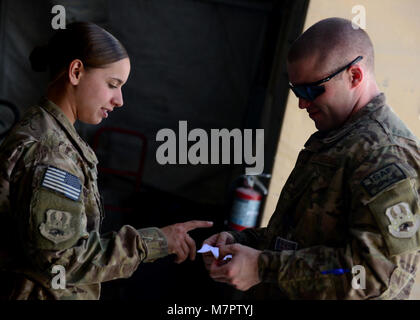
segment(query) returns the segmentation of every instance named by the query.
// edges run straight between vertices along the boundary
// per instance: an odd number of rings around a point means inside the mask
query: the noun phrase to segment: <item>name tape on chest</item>
[[[81,191],[81,184],[79,180],[76,176],[69,173],[65,171],[50,166],[46,171],[44,178],[42,182],[42,186],[58,192],[71,199],[77,201],[79,198]]]

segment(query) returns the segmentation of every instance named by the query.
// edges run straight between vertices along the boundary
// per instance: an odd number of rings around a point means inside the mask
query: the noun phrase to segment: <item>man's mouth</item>
[[[319,109],[318,109],[314,109],[316,110],[310,110],[310,111],[308,110],[309,115],[311,118],[321,112],[320,111]]]

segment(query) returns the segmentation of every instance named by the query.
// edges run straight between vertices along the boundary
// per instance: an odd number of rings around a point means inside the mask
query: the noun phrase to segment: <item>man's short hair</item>
[[[293,42],[288,55],[288,62],[290,63],[317,55],[317,62],[327,75],[328,74],[336,71],[353,60],[358,56],[363,56],[361,64],[365,66],[368,71],[374,74],[374,52],[373,45],[367,33],[362,28],[354,29],[351,21],[343,18],[329,18],[320,21],[312,26]]]

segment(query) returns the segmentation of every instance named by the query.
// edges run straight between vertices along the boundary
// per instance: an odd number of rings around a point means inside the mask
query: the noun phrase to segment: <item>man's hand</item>
[[[176,254],[177,256],[175,262],[180,263],[187,259],[188,255],[190,258],[190,260],[194,260],[196,255],[196,248],[195,241],[189,236],[188,232],[194,229],[199,228],[207,228],[213,226],[213,222],[205,221],[194,220],[192,221],[188,221],[183,223],[179,223],[161,228],[161,230],[164,234],[167,240],[168,246],[168,250],[169,254]]]
[[[222,233],[215,234],[210,237],[203,242],[203,244],[207,244],[212,246],[214,247],[218,247],[223,246],[227,244],[231,244],[235,242],[234,238],[230,233],[226,232],[220,232]],[[205,266],[205,268],[209,271],[210,271],[210,267],[215,260],[216,262],[216,260],[211,252],[208,252],[203,254],[203,259]]]
[[[210,276],[216,281],[230,284],[239,290],[244,291],[261,282],[258,272],[258,258],[261,251],[239,244],[233,244],[220,247],[219,250],[220,255],[218,260],[213,261],[210,267]],[[228,262],[220,265],[221,259],[229,253],[234,257]]]

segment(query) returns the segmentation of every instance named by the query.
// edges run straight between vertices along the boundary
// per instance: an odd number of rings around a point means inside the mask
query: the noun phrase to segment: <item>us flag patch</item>
[[[45,174],[43,179],[42,186],[58,192],[73,200],[78,201],[81,191],[81,183],[77,177],[65,171],[49,166]]]

